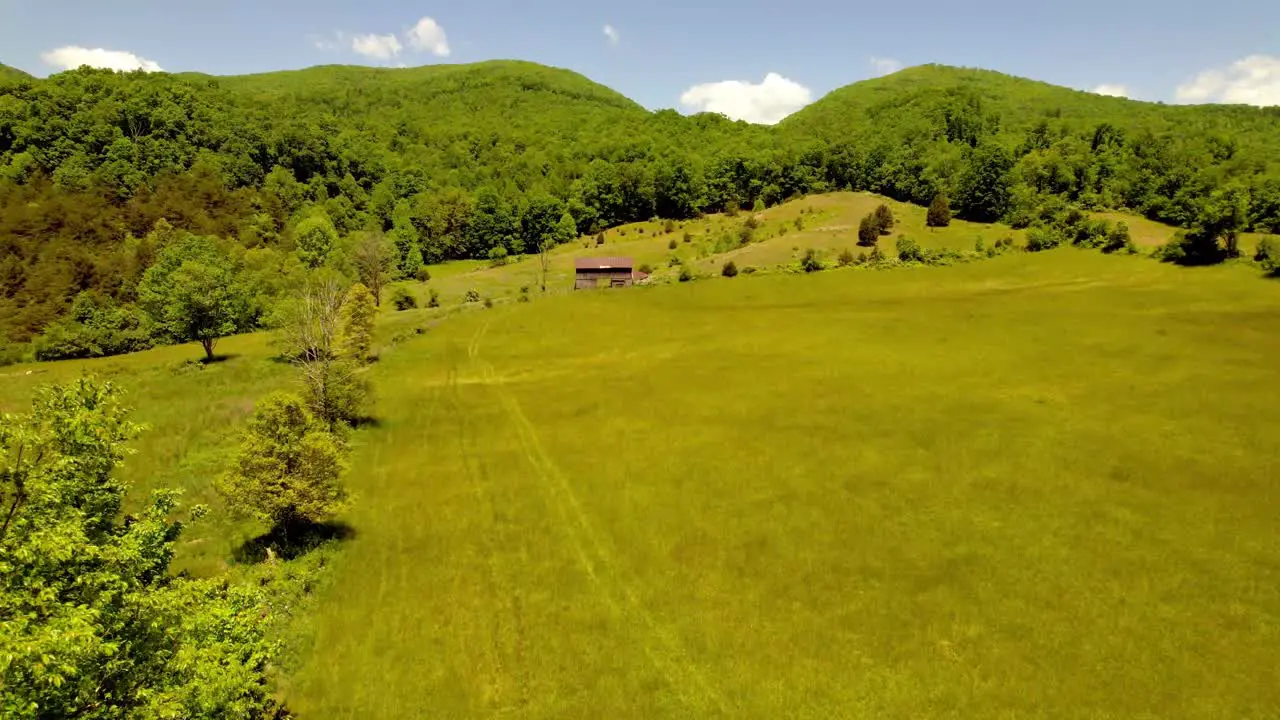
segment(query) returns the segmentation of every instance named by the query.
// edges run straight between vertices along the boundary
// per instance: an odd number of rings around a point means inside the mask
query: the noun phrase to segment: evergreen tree
[[[879,235],[887,235],[891,233],[895,220],[891,210],[887,205],[882,203],[875,209],[874,214],[875,223],[879,229]]]
[[[369,359],[372,345],[372,333],[377,310],[372,293],[362,284],[357,283],[347,293],[346,300],[343,305],[343,323],[341,337],[341,351],[344,356],[361,364]]]
[[[858,236],[858,245],[869,247],[876,245],[881,235],[880,224],[874,213],[863,216],[859,225]]]
[[[945,195],[937,194],[934,197],[928,208],[926,218],[926,225],[929,227],[948,227],[951,221],[951,212],[949,202]]]

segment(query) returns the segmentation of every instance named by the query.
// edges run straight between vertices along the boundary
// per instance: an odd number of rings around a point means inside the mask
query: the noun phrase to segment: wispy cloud
[[[160,72],[164,70],[154,61],[142,57],[131,52],[110,50],[99,48],[87,48],[76,46],[64,46],[44,53],[40,56],[46,64],[65,70],[86,66],[122,71],[142,70],[148,72]]]
[[[1216,68],[1205,70],[1178,87],[1176,91],[1176,100],[1189,103],[1217,103],[1246,104],[1262,106],[1280,105],[1280,57],[1259,54],[1245,57],[1224,68]]]
[[[869,62],[875,74],[881,76],[891,74],[903,69],[903,63],[895,59],[889,58],[871,57]]]
[[[617,29],[610,24],[605,24],[603,27],[603,33],[607,39],[608,43],[615,46],[619,44],[620,40],[620,35]]]
[[[732,80],[695,85],[684,92],[679,100],[687,110],[721,113],[733,119],[763,124],[773,124],[812,102],[812,92],[806,87],[776,73],[768,73],[760,83]]]

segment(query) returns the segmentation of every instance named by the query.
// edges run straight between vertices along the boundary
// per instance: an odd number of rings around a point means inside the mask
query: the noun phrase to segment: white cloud
[[[812,101],[812,93],[809,89],[776,73],[768,73],[760,84],[734,80],[696,85],[685,91],[679,100],[688,110],[721,113],[733,119],[765,124],[773,124],[808,104]]]
[[[406,33],[406,40],[411,47],[420,51],[426,51],[441,57],[448,56],[451,52],[444,29],[432,17],[423,17]]]
[[[91,49],[75,46],[65,46],[43,53],[41,58],[49,65],[67,70],[86,65],[92,67],[123,71],[143,70],[149,72],[161,72],[162,68],[157,63],[130,52],[109,50],[98,48]]]
[[[876,74],[881,76],[891,74],[903,69],[903,63],[895,59],[887,58],[871,57],[870,63]]]
[[[610,24],[605,24],[603,27],[603,33],[606,37],[610,45],[618,45],[620,41],[620,36],[618,30]]]
[[[371,34],[353,36],[351,47],[354,52],[373,59],[388,60],[398,55],[402,49],[402,45],[394,34],[381,35]]]
[[[1100,95],[1116,97],[1122,97],[1126,98],[1131,97],[1130,93],[1127,87],[1121,84],[1101,84],[1091,90],[1092,93]]]
[[[1280,105],[1280,57],[1264,55],[1253,55],[1237,61],[1225,68],[1214,68],[1202,72],[1176,89],[1176,99],[1182,102],[1197,103],[1212,102],[1266,106],[1271,105]]]

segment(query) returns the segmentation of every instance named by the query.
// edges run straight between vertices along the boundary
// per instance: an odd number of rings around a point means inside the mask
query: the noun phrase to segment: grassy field
[[[563,717],[1273,717],[1280,709],[1280,451],[1280,285],[1241,265],[1183,270],[1146,259],[1065,248],[950,267],[765,275],[595,293],[562,292],[526,303],[387,313],[379,328],[382,358],[372,369],[379,422],[354,434],[352,537],[336,555],[285,694],[301,718]],[[265,528],[225,517],[211,485],[255,399],[294,380],[262,334],[224,340],[225,361],[202,367],[194,346],[164,348],[121,358],[0,368],[0,411],[21,410],[36,385],[93,372],[124,383],[140,420],[149,424],[124,472],[140,489],[175,485],[216,511],[186,532],[176,566],[205,575],[228,568],[234,548]],[[833,252],[856,239],[856,221],[877,199],[846,194],[811,198],[765,212],[760,241],[738,251],[740,265],[786,263],[808,246]],[[573,256],[607,252],[663,261],[671,237],[695,236],[676,251],[718,270],[713,238],[742,221],[712,216],[666,234],[656,223],[611,231],[604,248],[572,246],[556,251],[557,287],[568,285]],[[537,272],[529,260],[499,268],[461,262],[431,269],[446,302],[471,287],[506,301]],[[964,248],[1011,233],[1007,228],[959,224],[934,234],[923,229],[923,211],[898,208],[904,231],[925,243]]]
[[[751,278],[552,299],[469,314],[402,345],[376,368],[382,425],[363,436],[352,481],[360,498],[350,518],[359,533],[341,557],[315,628],[313,654],[288,691],[302,717],[1264,717],[1280,708],[1280,558],[1277,433],[1280,428],[1280,287],[1236,268],[1183,270],[1144,260],[1067,249],[949,268]]]

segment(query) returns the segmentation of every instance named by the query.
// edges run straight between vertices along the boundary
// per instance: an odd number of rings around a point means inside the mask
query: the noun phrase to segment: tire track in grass
[[[479,459],[483,456],[477,445],[469,414],[464,409],[458,384],[457,348],[453,345],[450,349],[449,364],[445,390],[449,404],[457,421],[458,446],[467,481],[476,499],[477,507],[484,515],[489,531],[478,533],[487,571],[487,578],[494,609],[490,616],[489,642],[484,644],[489,676],[484,686],[484,703],[491,710],[498,713],[517,711],[526,706],[529,699],[527,669],[522,661],[522,626],[514,615],[519,610],[513,606],[514,593],[509,575],[501,565],[502,552],[496,537],[503,532],[499,527],[497,507],[492,492],[493,484]],[[508,671],[504,658],[507,654],[502,640],[511,635],[515,667]],[[516,696],[513,703],[504,702],[509,689],[503,679],[509,676],[514,678]],[[468,346],[468,358],[473,357],[473,348]]]
[[[648,630],[649,641],[645,642],[645,653],[684,704],[698,710],[701,715],[713,710],[724,716],[729,713],[722,697],[692,660],[676,633],[658,623],[642,604],[633,586],[624,579],[586,514],[566,476],[551,459],[539,439],[535,429],[492,365],[480,358],[481,343],[490,326],[487,321],[474,335],[468,349],[469,358],[497,397],[516,429],[525,456],[555,505],[566,533],[584,568],[606,603],[617,616],[636,620]]]

